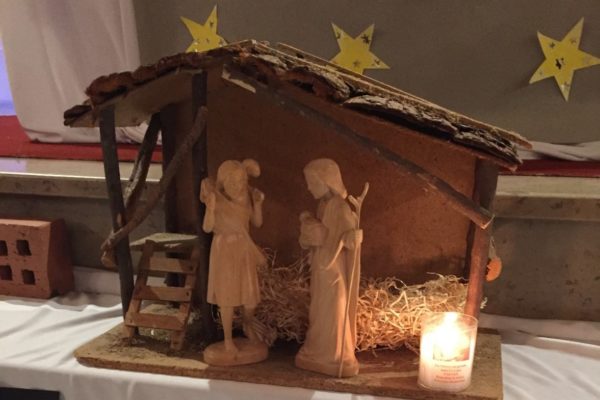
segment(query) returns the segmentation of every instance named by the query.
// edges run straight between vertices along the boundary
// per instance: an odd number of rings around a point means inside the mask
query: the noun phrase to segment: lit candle
[[[455,392],[466,389],[470,385],[477,330],[477,319],[465,314],[453,312],[443,312],[430,314],[424,318],[421,323],[420,361],[418,383],[428,389]]]

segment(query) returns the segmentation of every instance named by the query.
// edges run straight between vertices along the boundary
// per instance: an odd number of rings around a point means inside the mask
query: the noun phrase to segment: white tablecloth
[[[179,400],[224,399],[336,399],[373,399],[373,397],[262,385],[91,368],[80,365],[72,355],[73,350],[121,322],[120,299],[114,294],[98,294],[73,293],[46,301],[0,297],[0,387],[19,387],[61,391],[66,400],[175,399]],[[536,321],[483,315],[481,325],[501,329],[503,340],[502,348],[505,400],[536,400],[545,399],[575,400],[600,399],[600,323],[555,321]],[[570,339],[552,339],[547,336]]]

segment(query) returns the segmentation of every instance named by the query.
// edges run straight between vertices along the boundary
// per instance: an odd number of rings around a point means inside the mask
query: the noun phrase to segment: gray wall
[[[0,192],[0,208],[2,218],[51,220],[63,217],[67,225],[72,262],[75,266],[98,267],[102,265],[100,259],[102,254],[100,246],[110,232],[112,227],[109,204],[107,198],[89,198],[83,193],[67,197],[42,194],[24,194],[4,193]],[[140,227],[139,226],[129,240],[133,241],[157,232],[164,231],[164,218],[162,201]],[[139,258],[139,252],[132,252],[134,265],[136,266]]]
[[[143,63],[151,63],[163,56],[184,51],[191,42],[191,37],[178,17],[185,16],[203,24],[214,4],[218,4],[219,32],[229,42],[250,38],[288,43],[327,59],[332,58],[338,50],[330,24],[334,22],[351,35],[357,35],[372,22],[376,25],[372,51],[390,66],[391,70],[368,70],[366,74],[439,104],[487,122],[518,131],[530,139],[557,142],[575,142],[600,140],[600,65],[575,72],[569,103],[564,101],[553,78],[528,86],[529,78],[544,59],[536,35],[537,30],[559,41],[581,17],[585,17],[581,49],[600,58],[600,3],[596,0],[372,0],[368,1],[346,0],[210,0],[134,0]]]
[[[598,266],[600,258],[600,243],[597,239],[600,226],[596,220],[592,222],[505,218],[500,217],[494,221],[494,235],[498,253],[502,258],[504,266],[501,276],[496,280],[486,284],[484,290],[489,302],[484,312],[528,318],[539,318],[600,321],[600,272]]]

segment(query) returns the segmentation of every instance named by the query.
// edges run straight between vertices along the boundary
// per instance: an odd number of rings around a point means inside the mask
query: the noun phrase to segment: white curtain
[[[20,122],[31,139],[47,142],[99,142],[99,133],[97,129],[63,127],[63,112],[68,108],[83,101],[85,88],[96,77],[118,71],[131,70],[138,67],[140,62],[134,11],[133,0],[0,0],[0,29],[4,46],[8,74],[16,112]],[[142,129],[138,128],[119,129],[119,139],[139,141]]]

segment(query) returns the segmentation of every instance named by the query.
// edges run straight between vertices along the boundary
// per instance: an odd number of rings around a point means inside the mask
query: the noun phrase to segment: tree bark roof
[[[75,106],[64,112],[64,124],[71,126],[96,126],[100,108],[109,104],[118,104],[130,94],[167,75],[211,69],[228,65],[267,85],[277,85],[284,89],[286,84],[298,87],[314,95],[358,112],[364,113],[430,135],[497,157],[505,165],[516,167],[520,162],[516,149],[517,145],[527,148],[531,145],[526,139],[516,133],[477,121],[367,77],[353,73],[317,57],[285,45],[273,47],[267,43],[250,40],[229,45],[202,53],[182,53],[160,59],[156,64],[140,67],[134,71],[115,73],[97,78],[88,87],[85,92],[88,98],[83,104]],[[156,97],[156,104],[137,105],[136,113],[145,113],[147,118],[178,96]],[[142,121],[138,117],[122,123],[135,125]],[[189,86],[183,84],[180,89],[173,85],[173,90],[189,90]],[[186,97],[187,93],[180,95]]]

